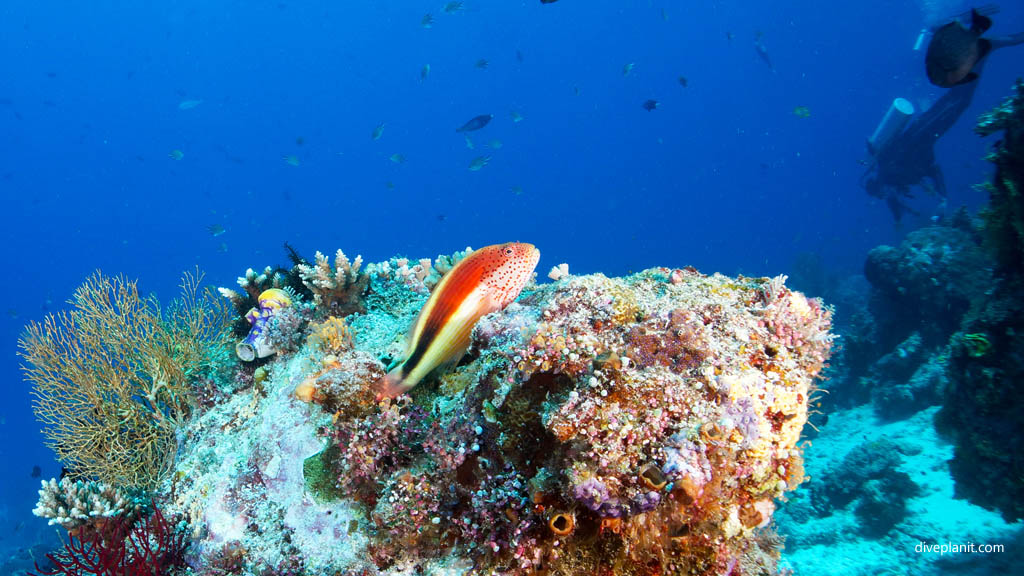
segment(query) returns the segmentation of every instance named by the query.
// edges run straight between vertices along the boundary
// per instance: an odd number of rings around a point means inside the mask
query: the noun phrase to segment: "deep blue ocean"
[[[466,1],[449,13],[440,0],[401,0],[393,2],[253,1],[94,2],[0,2],[0,185],[6,290],[0,326],[2,397],[0,410],[0,551],[32,544],[48,528],[30,513],[40,480],[61,470],[40,436],[15,351],[24,324],[61,310],[77,285],[95,269],[139,279],[142,290],[172,299],[183,271],[200,267],[211,285],[230,286],[247,269],[287,263],[285,241],[304,254],[342,250],[375,262],[397,254],[420,258],[506,241],[532,242],[542,251],[539,273],[565,261],[573,272],[621,275],[655,266],[694,266],[703,272],[760,276],[787,274],[810,254],[835,278],[860,274],[868,251],[929,223],[939,201],[921,192],[912,202],[921,215],[895,224],[885,204],[868,196],[858,182],[867,156],[865,141],[896,96],[926,107],[946,90],[929,84],[916,40],[921,30],[970,8],[961,2],[792,2],[640,0]],[[993,53],[969,109],[935,148],[949,188],[948,209],[981,207],[988,195],[974,187],[992,175],[984,155],[998,136],[983,139],[972,132],[975,117],[999,103],[1024,70],[1024,46]],[[1024,4],[1004,2],[989,35],[1024,31]],[[481,113],[494,115],[487,127],[464,135],[455,129]],[[754,48],[759,37],[774,68]],[[479,157],[490,157],[478,171],[468,168]]]

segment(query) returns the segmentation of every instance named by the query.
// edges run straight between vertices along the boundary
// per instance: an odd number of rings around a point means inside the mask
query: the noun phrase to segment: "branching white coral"
[[[557,266],[552,267],[547,276],[552,280],[556,281],[562,278],[569,276],[569,267],[567,263],[562,263]]]
[[[776,301],[783,293],[788,276],[784,275],[780,275],[770,279],[767,283],[764,283],[761,287],[766,303],[770,305]]]
[[[463,251],[459,251],[451,255],[439,255],[434,264],[434,269],[442,276],[452,269],[457,263],[473,252],[472,248],[467,246],[467,248]]]
[[[81,526],[98,517],[109,517],[122,515],[135,506],[132,499],[116,488],[104,483],[93,481],[74,481],[66,477],[58,481],[54,479],[42,481],[37,505],[33,512],[36,516],[49,519],[49,525],[58,524],[70,531]]]
[[[362,259],[359,255],[351,262],[340,248],[335,255],[333,268],[328,257],[318,251],[315,255],[315,264],[298,264],[296,268],[303,283],[314,295],[314,301],[319,304],[343,303],[347,301],[354,301],[359,292],[364,288],[368,277],[361,273]]]

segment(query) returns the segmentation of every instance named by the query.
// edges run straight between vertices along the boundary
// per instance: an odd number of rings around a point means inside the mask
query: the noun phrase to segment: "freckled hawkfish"
[[[380,384],[380,396],[394,398],[412,388],[437,367],[459,360],[469,347],[471,332],[478,320],[485,315],[503,309],[516,299],[531,277],[541,254],[531,243],[508,243],[485,247],[471,253],[453,267],[439,282],[421,311],[409,334],[405,358],[383,378]]]

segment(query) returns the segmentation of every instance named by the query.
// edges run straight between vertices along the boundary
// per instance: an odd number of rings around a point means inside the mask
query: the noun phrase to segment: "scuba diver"
[[[983,68],[988,54],[997,49],[1024,43],[1024,32],[1015,35],[977,40],[986,44],[984,49],[970,68],[970,78],[954,85],[926,111],[913,117],[908,116],[913,111],[902,113],[909,119],[904,128],[882,142],[869,140],[868,146],[872,159],[859,181],[869,195],[885,201],[895,220],[899,222],[904,214],[920,215],[904,201],[913,197],[912,186],[920,186],[941,197],[940,212],[944,209],[947,194],[943,174],[935,159],[934,145],[957,121],[970,104],[978,85],[977,77]]]

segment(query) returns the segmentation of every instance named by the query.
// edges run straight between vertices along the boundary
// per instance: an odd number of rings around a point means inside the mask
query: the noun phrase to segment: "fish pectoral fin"
[[[972,17],[971,30],[980,35],[989,29],[992,25],[992,20],[988,17],[980,13],[976,10],[972,8]]]
[[[977,73],[973,72],[969,72],[962,80],[953,85],[964,85],[976,80],[979,77]]]

